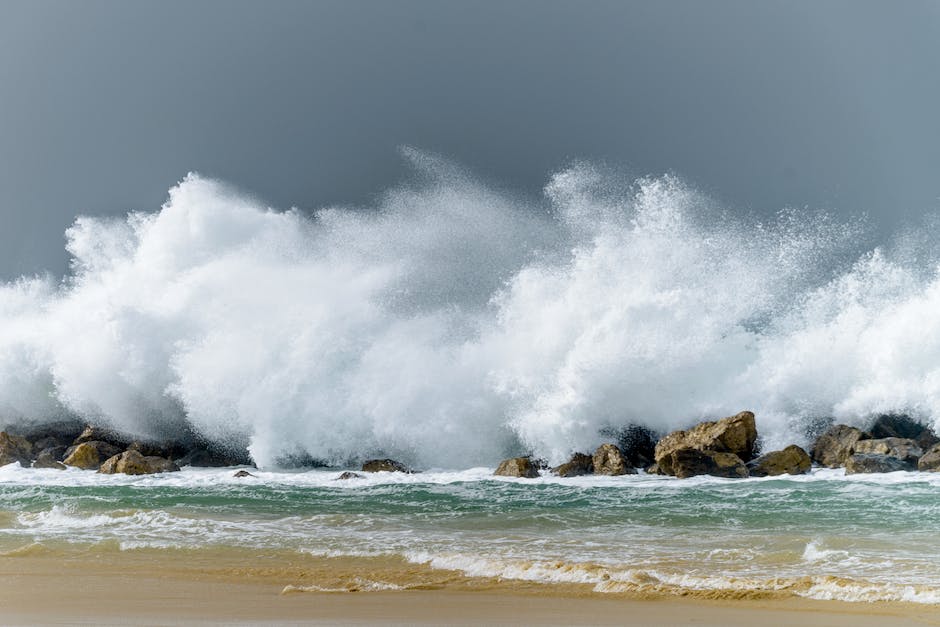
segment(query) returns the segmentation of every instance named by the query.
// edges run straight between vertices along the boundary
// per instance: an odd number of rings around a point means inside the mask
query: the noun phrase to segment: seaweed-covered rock
[[[911,466],[907,463],[895,457],[879,454],[861,453],[857,453],[848,457],[845,462],[845,468],[846,474],[872,473],[885,473],[899,471],[910,470]]]
[[[604,475],[613,475],[636,474],[636,469],[630,465],[628,461],[619,447],[610,443],[605,443],[598,447],[594,453],[592,461],[595,474]]]
[[[169,459],[155,456],[145,456],[136,450],[127,450],[108,459],[100,465],[98,472],[104,474],[116,474],[141,475],[180,471],[179,467]]]
[[[760,477],[786,474],[795,475],[808,473],[812,464],[809,454],[799,446],[791,445],[782,450],[769,452],[751,461],[747,465],[750,476]]]
[[[593,457],[582,453],[574,453],[571,459],[567,462],[552,469],[553,473],[561,477],[572,477],[590,474],[594,473]]]
[[[33,446],[28,440],[23,437],[11,434],[5,431],[0,431],[0,466],[4,466],[18,461],[21,465],[28,467],[30,465]]]
[[[503,460],[493,475],[500,476],[531,478],[535,478],[539,476],[538,468],[531,458],[527,457],[519,457]]]
[[[856,443],[862,440],[871,439],[871,435],[856,428],[842,424],[838,424],[831,427],[818,437],[812,447],[810,453],[812,460],[822,466],[834,468],[843,466],[849,456],[853,453]]]
[[[674,450],[668,456],[664,457],[671,469],[671,474],[679,478],[686,478],[701,475],[732,478],[748,478],[748,471],[744,462],[736,455],[732,453],[718,452],[687,447]]]
[[[727,453],[736,457],[742,463],[753,459],[757,438],[757,433],[754,414],[748,410],[732,416],[715,421],[702,422],[689,430],[672,432],[657,443],[655,449],[655,460],[663,474],[678,475],[672,461],[677,451],[694,450],[704,452]],[[689,453],[683,453],[684,457],[689,457]]]
[[[886,438],[863,440],[857,442],[853,448],[853,453],[866,454],[878,454],[896,458],[913,468],[924,453],[921,447],[912,439],[890,437]]]
[[[410,473],[411,471],[405,466],[396,460],[388,459],[375,459],[366,461],[362,466],[362,471],[371,473],[378,472],[395,472]]]

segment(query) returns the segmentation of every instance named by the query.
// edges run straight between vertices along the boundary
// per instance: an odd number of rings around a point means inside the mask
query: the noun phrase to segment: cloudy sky
[[[940,207],[940,2],[751,1],[573,2],[538,0],[445,2],[440,0],[261,2],[236,1],[162,2],[7,0],[0,2],[0,278],[66,269],[63,232],[77,213],[114,214],[159,208],[169,187],[191,170],[225,179],[276,206],[311,209],[328,204],[363,204],[407,174],[396,147],[407,144],[448,155],[498,185],[537,195],[551,172],[579,158],[601,160],[636,175],[674,171],[737,211],[772,212],[786,206],[808,206],[850,213],[867,212],[882,230]]]

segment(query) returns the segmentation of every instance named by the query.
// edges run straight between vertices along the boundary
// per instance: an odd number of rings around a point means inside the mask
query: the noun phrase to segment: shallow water
[[[842,470],[816,470],[808,476],[738,480],[699,478],[683,480],[654,476],[515,479],[493,478],[489,468],[409,475],[381,473],[359,480],[335,482],[338,471],[268,472],[253,470],[254,478],[234,479],[232,469],[186,469],[179,473],[142,477],[106,476],[72,469],[65,471],[25,469],[12,465],[0,469],[0,552],[8,556],[67,547],[108,551],[208,549],[241,549],[320,557],[394,557],[435,569],[459,571],[467,576],[550,583],[582,583],[599,592],[728,593],[762,591],[824,599],[940,603],[940,475],[905,473],[845,477]]]

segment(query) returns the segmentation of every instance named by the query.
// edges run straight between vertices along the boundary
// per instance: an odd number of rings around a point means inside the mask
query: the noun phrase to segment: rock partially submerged
[[[245,470],[239,470],[233,474],[234,479],[235,478],[241,478],[256,477],[253,474]]]
[[[757,432],[754,414],[748,410],[716,421],[702,422],[691,429],[672,432],[657,443],[655,449],[655,461],[661,473],[676,476],[692,476],[696,474],[714,474],[718,476],[747,476],[746,462],[754,457],[757,438]],[[737,462],[727,457],[715,457],[704,453],[719,453],[737,458]]]
[[[844,466],[849,456],[853,454],[856,443],[862,440],[871,439],[871,435],[856,428],[841,423],[828,428],[815,442],[810,453],[813,461],[822,466],[832,468]]]
[[[139,451],[131,449],[113,456],[101,464],[98,472],[104,474],[115,474],[140,475],[179,471],[180,469],[174,462],[168,459],[156,456],[144,456]]]
[[[37,456],[36,460],[32,464],[33,468],[66,470],[66,466],[62,462],[57,459],[56,455],[52,451],[55,449],[46,449]]]
[[[354,472],[349,471],[345,471],[335,478],[335,480],[351,480],[362,479],[366,478],[362,475]]]
[[[903,462],[912,470],[918,464],[919,459],[924,453],[914,440],[905,438],[890,437],[886,438],[863,440],[857,442],[853,448],[853,454],[877,454],[895,458]]]
[[[592,457],[588,455],[580,453],[575,453],[569,461],[552,469],[553,473],[561,477],[572,477],[593,474],[595,470]]]
[[[537,478],[539,475],[538,468],[531,458],[527,457],[518,457],[504,460],[500,463],[494,475],[499,476],[530,478]]]
[[[856,453],[847,458],[845,464],[845,474],[873,473],[883,473],[899,471],[910,470],[911,466],[907,463],[895,457],[885,455],[865,453]]]
[[[25,467],[29,467],[33,450],[33,445],[25,438],[2,431],[0,434],[0,466],[4,466],[13,463],[18,462]]]
[[[920,457],[917,463],[918,470],[932,472],[940,471],[940,444],[936,444],[926,451],[923,456]]]
[[[868,430],[873,439],[896,438],[902,438],[914,440],[917,445],[925,451],[940,442],[940,438],[931,428],[920,423],[905,415],[883,415],[878,417]]]
[[[812,464],[809,454],[799,446],[791,445],[782,450],[769,452],[751,461],[747,465],[750,476],[758,477],[783,475],[784,474],[796,475],[808,473]]]
[[[396,460],[388,459],[376,459],[366,461],[362,466],[362,471],[371,473],[378,472],[392,472],[411,473],[411,470]]]
[[[66,451],[66,455],[63,461],[65,465],[79,468],[85,470],[96,470],[101,466],[102,462],[122,452],[118,447],[103,441],[87,441],[71,447]]]
[[[630,465],[619,447],[610,443],[606,443],[599,446],[594,453],[592,460],[593,464],[593,470],[595,474],[614,476],[629,474],[636,474],[636,469]]]

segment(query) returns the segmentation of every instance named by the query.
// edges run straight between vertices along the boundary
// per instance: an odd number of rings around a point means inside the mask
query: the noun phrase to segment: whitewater
[[[620,426],[639,424],[660,433],[748,409],[754,411],[765,450],[808,442],[807,428],[822,417],[863,427],[881,413],[903,413],[940,428],[940,327],[939,220],[878,239],[861,219],[843,219],[815,210],[782,210],[772,221],[731,212],[675,175],[633,179],[601,165],[580,162],[551,176],[539,198],[489,185],[458,166],[434,155],[405,148],[416,174],[366,206],[278,210],[220,181],[191,173],[172,189],[163,207],[118,218],[78,217],[66,234],[72,269],[62,280],[47,274],[0,284],[0,423],[29,424],[74,417],[142,437],[171,437],[181,432],[248,452],[259,468],[276,468],[299,456],[341,465],[368,457],[391,456],[418,468],[461,469],[489,466],[510,455],[528,452],[558,463],[575,451],[591,451]]]

